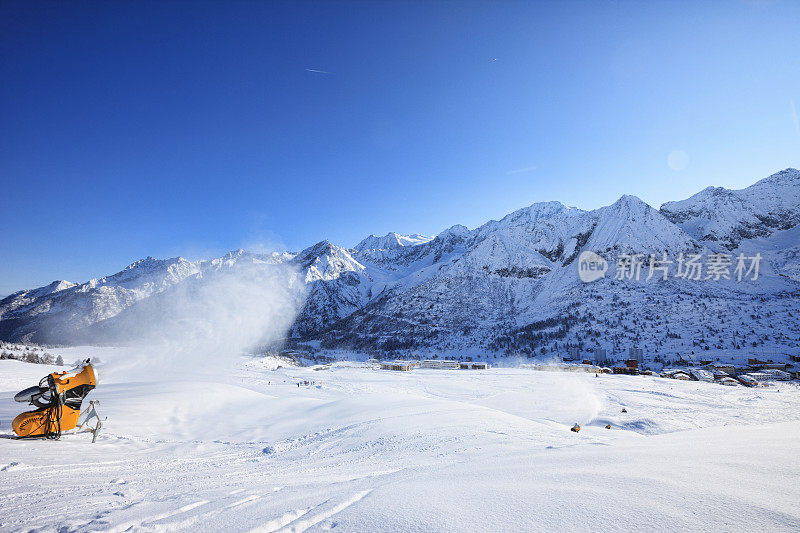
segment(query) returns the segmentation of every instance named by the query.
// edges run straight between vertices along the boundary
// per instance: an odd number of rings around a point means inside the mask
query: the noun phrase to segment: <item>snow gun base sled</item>
[[[15,395],[14,399],[21,403],[29,403],[38,409],[22,413],[13,420],[12,429],[19,438],[43,438],[58,439],[63,432],[74,430],[79,433],[91,419],[96,419],[96,425],[85,430],[93,432],[93,443],[102,424],[96,409],[98,401],[90,401],[88,407],[81,412],[81,405],[84,399],[96,386],[96,375],[89,359],[68,372],[55,372],[44,377],[38,385],[24,390]],[[85,415],[82,423],[78,425],[81,415]]]

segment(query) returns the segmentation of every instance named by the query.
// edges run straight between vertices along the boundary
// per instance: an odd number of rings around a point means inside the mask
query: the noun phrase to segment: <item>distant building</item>
[[[761,361],[757,359],[748,359],[748,367],[753,370],[773,369],[786,371],[790,365],[783,363],[775,363],[771,360],[765,361]]]
[[[602,366],[607,365],[609,361],[606,349],[602,348],[595,348],[594,353],[594,359],[595,363]]]
[[[760,367],[764,370],[774,370],[787,371],[791,365],[782,363],[775,363],[769,362]]]
[[[459,369],[459,362],[455,360],[424,360],[420,364],[421,368],[442,369]]]
[[[629,347],[629,359],[638,361],[640,363],[644,362],[643,361],[643,350],[639,348],[635,348],[631,347],[630,349]]]
[[[788,381],[792,379],[792,374],[780,369],[766,368],[755,374],[762,374],[766,375],[768,380],[784,381]]]
[[[714,377],[713,373],[709,371],[704,369],[695,368],[690,370],[691,376],[696,380],[701,381],[712,382],[714,381]]]
[[[732,365],[721,365],[717,364],[717,365],[711,364],[713,365],[708,365],[707,369],[711,371],[716,375],[719,374],[724,374],[728,376],[735,377],[736,375],[736,368]]]
[[[666,370],[660,375],[663,377],[680,380],[691,381],[695,380],[689,372],[682,370]]]
[[[620,374],[637,375],[639,372],[638,361],[630,359],[626,361],[626,366],[616,366],[612,369],[614,374]]]
[[[489,364],[485,362],[462,362],[458,364],[460,369],[484,370],[491,368]]]
[[[755,382],[758,384],[764,384],[770,381],[787,381],[793,378],[790,373],[776,369],[764,369],[762,370],[752,372],[739,376],[740,381],[751,386],[752,384],[744,382]]]
[[[417,363],[410,361],[392,361],[390,362],[381,362],[381,370],[404,371],[410,371]]]
[[[571,347],[568,351],[568,357],[564,359],[571,361],[575,361],[580,359],[580,349],[576,347]]]
[[[748,374],[745,374],[738,377],[738,379],[742,385],[749,387],[755,387],[759,385],[759,382]]]

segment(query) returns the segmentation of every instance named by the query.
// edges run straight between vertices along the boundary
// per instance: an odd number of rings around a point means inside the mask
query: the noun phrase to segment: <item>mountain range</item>
[[[110,276],[81,283],[60,280],[43,287],[16,292],[0,300],[0,339],[55,344],[127,342],[112,325],[121,317],[148,308],[186,284],[201,285],[218,273],[243,267],[264,269],[293,268],[300,274],[292,281],[302,286],[306,297],[285,339],[287,346],[313,351],[355,351],[379,355],[452,354],[501,357],[594,352],[598,347],[617,355],[633,347],[642,348],[650,359],[665,360],[706,353],[725,358],[730,354],[764,353],[782,357],[800,353],[800,171],[788,168],[739,191],[711,186],[684,200],[664,203],[658,211],[636,197],[625,195],[611,205],[588,212],[556,202],[536,203],[472,229],[457,224],[432,237],[421,235],[370,235],[350,249],[324,240],[300,252],[263,254],[238,250],[216,259],[198,261],[145,258]],[[693,255],[730,261],[728,277],[692,279],[677,276],[683,260]],[[584,283],[578,275],[583,251],[593,251],[608,263],[607,273],[595,281]],[[737,279],[735,268],[740,255],[751,264],[758,253],[758,278]],[[633,256],[642,261],[640,279],[625,275],[620,259]],[[650,254],[668,266],[667,280],[659,274],[648,279]]]

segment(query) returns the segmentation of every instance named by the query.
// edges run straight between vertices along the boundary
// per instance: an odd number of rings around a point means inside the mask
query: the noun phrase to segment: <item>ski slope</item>
[[[93,445],[90,435],[66,435],[59,442],[0,439],[0,531],[376,531],[677,530],[796,530],[800,525],[800,462],[796,451],[800,428],[800,389],[792,383],[757,389],[644,377],[547,372],[513,368],[472,371],[417,369],[406,374],[381,371],[356,363],[337,363],[327,368],[278,368],[274,361],[242,357],[225,379],[204,377],[196,381],[148,380],[122,370],[131,354],[122,349],[74,348],[59,350],[69,362],[83,354],[101,358],[99,387],[86,398],[100,400],[106,427]],[[10,421],[22,408],[11,397],[57,367],[4,360],[0,362],[0,434],[10,435]],[[583,427],[579,434],[568,431],[576,421]]]

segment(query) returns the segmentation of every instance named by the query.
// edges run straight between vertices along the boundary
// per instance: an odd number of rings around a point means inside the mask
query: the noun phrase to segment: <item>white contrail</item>
[[[329,74],[330,74],[330,72],[322,70],[315,69],[305,68],[305,71],[316,73]]]
[[[530,167],[522,168],[508,171],[506,174],[509,175],[522,173],[529,172],[536,170],[537,166],[532,166]]]

